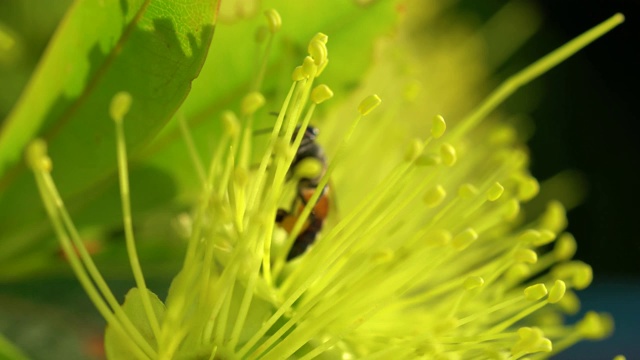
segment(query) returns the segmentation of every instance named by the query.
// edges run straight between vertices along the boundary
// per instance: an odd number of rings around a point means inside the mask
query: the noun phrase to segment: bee
[[[320,195],[308,217],[305,222],[304,226],[300,233],[296,238],[287,256],[287,260],[291,260],[303,254],[315,241],[319,233],[322,229],[324,222],[328,215],[330,205],[329,200],[329,186],[325,185],[322,189],[317,189],[318,186],[327,169],[327,162],[324,150],[316,141],[319,132],[317,128],[310,125],[304,130],[302,139],[289,169],[289,177],[304,159],[313,158],[321,164],[321,171],[314,178],[303,177],[298,180],[297,187],[297,192],[291,212],[284,209],[278,209],[276,216],[276,222],[288,232],[291,232],[302,211],[316,191],[321,191]],[[299,126],[294,133],[293,137],[294,139],[301,130]]]

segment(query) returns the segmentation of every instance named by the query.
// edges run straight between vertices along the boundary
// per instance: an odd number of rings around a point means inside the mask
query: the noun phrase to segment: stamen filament
[[[40,194],[57,236],[73,270],[90,299],[107,322],[118,333],[125,338],[131,338],[134,344],[133,348],[140,358],[154,358],[156,353],[141,335],[121,308],[94,264],[70,219],[53,181],[48,173],[42,170],[35,169],[34,173]],[[73,246],[80,252],[79,257]],[[66,232],[65,227],[69,230],[70,235]]]
[[[128,178],[127,153],[122,119],[115,119],[116,131],[116,140],[119,178],[125,237],[128,256],[136,284],[140,291],[142,303],[152,331],[156,339],[160,339],[160,329],[158,320],[152,306],[148,291],[137,253],[132,224],[129,183]]]
[[[571,56],[592,42],[596,40],[624,21],[624,16],[619,12],[597,26],[589,30],[542,58],[527,67],[506,80],[493,92],[487,97],[485,101],[461,122],[450,134],[452,139],[457,139],[473,128],[492,111],[505,100],[521,87],[525,85],[564,61]]]
[[[200,180],[203,187],[204,187],[206,182],[205,175],[204,167],[201,159],[198,153],[194,143],[184,114],[181,111],[178,115],[178,120],[180,129],[189,153],[189,155],[194,165],[197,174]]]

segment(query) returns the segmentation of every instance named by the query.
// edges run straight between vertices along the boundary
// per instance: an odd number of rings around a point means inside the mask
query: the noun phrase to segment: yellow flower
[[[309,40],[308,55],[291,71],[292,83],[282,100],[265,145],[254,140],[256,118],[266,116],[262,108],[277,101],[265,98],[258,85],[241,98],[237,110],[223,113],[224,132],[208,168],[192,156],[203,186],[192,220],[186,258],[164,302],[147,289],[137,257],[130,219],[123,126],[132,99],[126,92],[115,95],[110,112],[116,124],[127,243],[137,284],[120,308],[86,254],[57,194],[49,173],[51,165],[43,142],[34,142],[28,155],[50,215],[76,273],[108,323],[106,346],[109,358],[219,358],[268,359],[301,358],[442,359],[547,357],[583,339],[599,339],[612,332],[612,321],[607,315],[590,313],[576,325],[563,325],[562,313],[574,313],[579,305],[574,290],[584,289],[592,281],[591,267],[572,259],[577,243],[565,230],[566,222],[562,205],[553,201],[539,218],[527,222],[520,212],[520,204],[536,196],[540,185],[527,171],[527,156],[512,127],[496,118],[484,120],[513,91],[541,74],[624,20],[619,14],[509,79],[467,115],[451,122],[447,113],[438,114],[432,99],[441,97],[443,110],[455,104],[444,79],[452,76],[451,86],[464,91],[465,75],[437,74],[433,64],[461,61],[474,52],[474,44],[459,58],[416,50],[417,40],[409,30],[419,12],[409,8],[404,28],[377,45],[377,61],[360,85],[340,106],[316,113],[333,94],[329,86],[318,83],[331,59],[331,37],[320,33]],[[271,42],[284,22],[275,10],[265,12]],[[290,250],[304,233],[318,238],[291,260]],[[302,140],[317,146],[306,164],[295,162]],[[312,121],[321,130],[318,140],[304,132]],[[320,215],[319,200],[332,202],[327,219]],[[283,209],[291,223],[281,226],[274,221]],[[72,251],[71,242],[80,247],[80,258]],[[469,100],[460,100],[460,106],[467,107]],[[326,159],[316,151],[326,149]],[[542,248],[553,243],[552,252]]]

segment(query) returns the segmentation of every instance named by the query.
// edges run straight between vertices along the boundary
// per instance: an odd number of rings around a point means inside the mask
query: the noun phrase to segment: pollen
[[[501,197],[504,192],[504,186],[503,186],[498,182],[494,182],[486,193],[487,199],[487,200],[492,201],[496,201]]]
[[[613,323],[610,317],[605,315],[599,314],[590,310],[585,316],[578,324],[577,329],[581,335],[588,339],[600,339],[607,336],[612,332],[613,328]]]
[[[524,293],[525,297],[529,300],[538,300],[542,298],[548,294],[548,290],[544,284],[535,284],[524,289]]]
[[[571,259],[577,250],[577,246],[575,238],[569,233],[563,233],[560,237],[556,242],[553,252],[557,260],[566,260]]]
[[[437,186],[433,188],[426,192],[423,199],[426,205],[431,208],[435,207],[441,204],[444,199],[445,199],[446,195],[446,191],[441,185],[437,185]]]
[[[377,95],[370,95],[362,101],[358,107],[358,111],[362,116],[366,116],[367,115],[377,107],[379,106],[382,101]]]
[[[478,239],[478,233],[473,229],[469,228],[457,234],[453,239],[452,244],[453,248],[459,251],[463,250],[467,247],[473,242]]]
[[[552,344],[550,340],[544,337],[542,331],[538,328],[522,327],[517,332],[519,339],[517,343],[512,347],[511,352],[514,357],[520,357],[524,355],[540,352],[550,352],[552,349]]]
[[[538,181],[534,178],[526,176],[519,179],[518,194],[519,200],[526,201],[531,199],[537,195],[539,191],[539,185]]]
[[[248,94],[244,97],[241,107],[242,111],[242,114],[246,115],[250,115],[254,113],[259,109],[265,104],[265,98],[261,93],[257,92],[253,92]]]
[[[445,132],[446,130],[446,123],[444,119],[441,115],[437,115],[433,118],[432,122],[431,135],[436,139],[440,138]]]
[[[333,92],[327,85],[321,84],[314,88],[311,94],[311,99],[315,104],[319,104],[333,97]]]
[[[518,249],[515,254],[514,257],[517,261],[531,264],[535,264],[536,263],[538,259],[537,255],[534,250],[528,249]]]
[[[239,121],[236,115],[231,111],[225,111],[222,115],[222,119],[224,131],[227,136],[234,136],[239,133],[239,127],[240,129]]]
[[[423,150],[423,143],[421,139],[413,139],[410,143],[405,153],[405,161],[411,162],[418,158],[421,154]]]
[[[302,66],[302,70],[306,77],[311,78],[312,78],[316,76],[318,72],[318,66],[315,61],[311,56],[307,56],[304,60]]]
[[[457,156],[455,148],[450,144],[443,144],[440,149],[440,154],[442,158],[443,164],[447,166],[452,166],[456,163],[457,159]]]
[[[566,292],[566,285],[564,281],[560,280],[556,280],[550,291],[548,301],[551,303],[556,303],[560,301],[564,296]]]
[[[310,56],[314,59],[314,63],[318,66],[321,66],[327,59],[328,53],[326,43],[320,40],[313,40],[309,43],[308,50]]]
[[[51,161],[47,155],[47,145],[45,141],[41,139],[36,139],[30,143],[27,149],[26,156],[27,162],[31,168],[35,171],[41,171],[50,172],[52,167]]]
[[[109,109],[109,113],[112,119],[117,122],[121,122],[126,114],[128,113],[131,106],[132,100],[131,95],[127,92],[120,92],[113,96]]]
[[[282,20],[280,15],[277,10],[273,9],[269,9],[264,12],[264,14],[267,19],[267,26],[270,32],[273,34],[279,31],[282,25]]]
[[[293,70],[292,75],[292,77],[291,77],[293,81],[301,81],[305,79],[306,77],[306,75],[302,66],[298,66]]]
[[[458,190],[458,196],[462,199],[468,199],[466,200],[472,199],[478,195],[479,191],[475,185],[469,183],[465,183],[460,186]]]

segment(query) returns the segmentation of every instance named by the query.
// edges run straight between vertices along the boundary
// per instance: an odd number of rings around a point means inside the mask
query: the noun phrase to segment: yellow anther
[[[516,199],[511,199],[505,204],[504,209],[504,215],[503,215],[505,220],[511,221],[516,219],[520,212],[520,204],[518,200]]]
[[[590,310],[581,321],[576,326],[579,333],[587,339],[596,340],[604,338],[610,335],[613,330],[613,320],[609,314],[599,314]]]
[[[577,246],[575,239],[570,233],[563,233],[557,240],[554,248],[553,253],[556,259],[560,261],[565,260],[571,259],[576,252]]]
[[[507,279],[512,282],[516,283],[527,277],[531,274],[531,269],[527,264],[523,263],[517,263],[512,266],[507,270],[506,275]]]
[[[479,276],[471,276],[467,278],[466,278],[464,282],[464,286],[466,290],[470,290],[483,286],[485,282],[483,278]]]
[[[325,44],[319,40],[312,40],[308,46],[308,51],[310,55],[314,60],[314,63],[318,66],[324,63],[328,56],[328,52],[327,48]]]
[[[538,328],[523,327],[517,330],[519,339],[511,350],[512,355],[519,358],[523,355],[539,352],[550,352],[552,349],[552,344],[550,340],[544,337],[542,331]]]
[[[48,172],[51,171],[51,162],[47,154],[47,146],[46,142],[42,139],[39,138],[34,140],[28,145],[26,153],[26,158],[29,165],[34,171],[44,171]]]
[[[292,80],[295,81],[301,81],[305,79],[307,77],[302,66],[297,66],[292,73]]]
[[[464,183],[466,184],[461,185],[458,190],[458,196],[463,199],[471,199],[478,195],[479,192],[477,188],[473,185],[468,183]]]
[[[538,258],[536,252],[530,249],[517,249],[514,255],[515,260],[519,262],[522,262],[530,264],[534,264],[537,262]]]
[[[42,157],[47,156],[47,145],[45,141],[41,138],[37,138],[30,143],[27,148],[26,155],[27,160],[29,164],[30,164],[32,168],[37,168],[38,164]]]
[[[452,241],[452,245],[454,249],[459,250],[457,251],[463,250],[467,247],[473,242],[478,239],[478,235],[476,231],[472,228],[468,228],[455,236]]]
[[[328,36],[325,34],[321,32],[318,32],[312,39],[312,41],[316,40],[321,42],[325,44],[327,44],[328,40]]]
[[[333,93],[331,89],[326,85],[322,84],[317,86],[312,90],[311,95],[311,99],[315,104],[319,104],[333,97]]]
[[[573,287],[578,290],[581,290],[586,288],[592,283],[593,279],[593,271],[590,265],[582,263],[577,269],[574,275],[573,280]]]
[[[492,202],[497,200],[501,197],[504,192],[504,187],[498,182],[496,182],[487,190],[486,194],[487,200]]]
[[[612,359],[615,360],[627,360],[625,356],[620,354],[621,355],[617,355]]]
[[[413,139],[410,144],[405,153],[405,161],[409,162],[413,161],[418,158],[417,157],[421,155],[423,148],[423,142],[419,139]]]
[[[115,94],[112,99],[110,105],[109,109],[109,113],[112,119],[117,122],[121,122],[126,114],[129,112],[132,101],[130,93],[122,91]]]
[[[282,24],[282,20],[280,15],[277,10],[273,9],[269,9],[264,12],[264,14],[267,20],[267,25],[269,30],[272,34],[275,33],[280,30]]]
[[[555,233],[558,233],[565,229],[567,225],[566,211],[564,207],[559,201],[553,201],[549,203],[545,212],[541,218],[541,222],[540,227],[546,229]]]
[[[446,196],[446,190],[440,185],[438,185],[433,188],[427,191],[423,199],[428,208],[432,208],[440,205]]]
[[[528,287],[524,289],[524,294],[527,299],[533,301],[539,300],[548,294],[548,291],[545,285],[541,283],[540,283]]]
[[[317,73],[317,68],[318,68],[313,58],[309,56],[306,56],[303,62],[302,67],[303,73],[304,73],[306,77],[311,78],[315,77]]]
[[[369,96],[363,100],[361,102],[358,107],[358,110],[361,115],[364,116],[368,115],[374,109],[379,106],[382,101],[378,95],[374,94]]]
[[[523,201],[526,201],[531,199],[537,195],[539,191],[539,183],[535,178],[531,177],[525,177],[520,180],[518,184],[518,198]]]
[[[443,144],[440,149],[440,153],[442,160],[443,164],[447,166],[452,166],[456,163],[457,159],[457,156],[455,148],[452,145],[448,144]]]
[[[533,244],[539,240],[541,236],[540,232],[536,230],[532,229],[527,229],[518,236],[518,241],[523,244],[528,245]]]
[[[243,98],[241,106],[241,110],[243,115],[251,115],[261,108],[265,103],[265,99],[263,95],[259,92],[251,92]]]
[[[229,136],[233,136],[237,134],[239,130],[239,122],[237,117],[234,112],[230,111],[225,111],[222,115],[222,119],[224,131]]]
[[[566,263],[560,264],[554,267],[551,272],[554,277],[558,279],[563,279],[569,283],[574,289],[581,290],[589,286],[593,279],[593,274],[591,266],[581,261],[573,261]]]
[[[517,168],[528,167],[529,160],[529,156],[528,155],[524,150],[520,149],[512,149],[507,151],[509,152],[504,153],[507,154],[511,160],[510,161],[513,165],[513,166]],[[521,178],[526,180],[526,177]]]
[[[556,280],[550,291],[548,299],[549,303],[556,303],[560,301],[564,296],[566,292],[566,285],[564,281],[560,280]]]
[[[444,119],[441,115],[437,115],[433,118],[431,132],[432,136],[436,139],[439,138],[445,133],[446,129],[446,123]]]
[[[533,243],[534,246],[542,246],[551,243],[556,238],[556,234],[554,232],[547,230],[543,230],[541,231],[540,232],[540,236]]]
[[[52,170],[52,162],[50,158],[51,157],[45,156],[41,159],[40,164],[40,170],[44,171],[45,172],[51,172]]]
[[[557,304],[566,314],[573,315],[577,314],[580,310],[581,305],[579,299],[576,294],[572,291],[566,291],[564,295]]]

